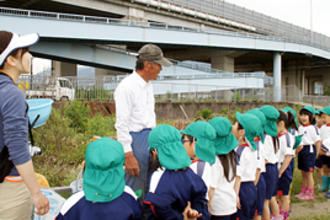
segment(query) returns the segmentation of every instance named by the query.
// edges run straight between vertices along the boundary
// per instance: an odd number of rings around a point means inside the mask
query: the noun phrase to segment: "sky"
[[[227,2],[234,4],[274,17],[305,28],[310,29],[312,28],[313,31],[321,33],[326,35],[330,37],[330,0],[224,0]]]
[[[234,4],[259,12],[302,27],[324,34],[330,37],[330,0],[224,0],[227,2]],[[36,58],[34,58],[33,73],[39,72],[46,68],[50,68],[50,62],[52,61]]]

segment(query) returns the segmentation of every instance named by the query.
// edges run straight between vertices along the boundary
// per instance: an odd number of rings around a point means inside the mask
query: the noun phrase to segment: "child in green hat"
[[[266,166],[265,159],[264,144],[263,146],[264,140],[264,128],[266,124],[266,119],[263,113],[257,108],[246,112],[248,114],[252,114],[258,118],[261,123],[261,127],[259,136],[255,138],[255,143],[257,147],[257,161],[258,161],[255,184],[257,189],[257,191],[256,214],[254,218],[254,220],[261,220],[262,218],[264,206],[264,202],[266,193],[266,185],[264,177],[264,173],[266,172]]]
[[[158,164],[158,166],[152,165],[156,169],[151,175],[149,183],[149,190],[144,201],[148,216],[148,219],[182,219],[185,217],[190,217],[204,219],[209,219],[210,217],[208,211],[206,195],[207,193],[207,188],[202,179],[189,168],[191,161],[181,141],[181,134],[175,127],[168,125],[160,125],[151,130],[148,140],[152,163],[154,164]],[[188,207],[191,202],[191,208]],[[187,209],[187,205],[189,211],[185,212]]]
[[[71,219],[80,220],[101,219],[106,220],[115,219],[140,220],[142,217],[142,213],[140,204],[137,199],[137,197],[131,188],[125,185],[124,174],[125,176],[124,165],[124,153],[122,145],[118,141],[108,138],[101,138],[89,144],[86,151],[86,158],[83,182],[83,191],[73,194],[64,204],[59,214],[55,219],[60,220]]]
[[[294,159],[295,151],[294,153],[295,137],[288,130],[294,126],[295,126],[294,116],[288,111],[288,115],[281,111],[279,111],[280,115],[279,119],[277,121],[278,134],[279,146],[279,159],[278,170],[279,168],[278,174],[279,178],[278,182],[277,193],[279,199],[280,209],[281,207],[280,213],[284,220],[285,220],[289,217],[290,201],[289,193],[294,171]]]
[[[322,146],[323,146],[326,140],[330,140],[330,106],[326,106],[325,108],[319,110],[321,114],[321,117],[324,123],[320,130],[320,137],[322,142]],[[322,187],[321,190],[325,191],[329,189],[330,185],[330,157],[325,155],[320,156],[320,157],[322,161],[323,165]]]
[[[322,142],[322,147],[320,151],[320,155],[324,156],[322,157],[327,157],[328,161],[327,159],[327,167],[329,170],[330,166],[329,168],[330,163],[329,165],[330,155],[330,137],[329,137]],[[325,196],[326,198],[330,199],[330,176],[327,176],[327,192]]]
[[[236,155],[237,167],[235,184],[234,188],[237,196],[237,206],[239,209],[237,215],[240,219],[252,219],[254,216],[256,208],[257,192],[256,187],[254,183],[256,178],[257,162],[257,147],[255,143],[254,138],[258,136],[262,128],[259,120],[256,116],[247,113],[243,114],[236,112],[236,118],[237,120],[232,127],[232,132],[238,141],[239,145],[236,150]]]
[[[280,110],[285,113],[287,116],[290,126],[289,131],[295,138],[295,143],[293,149],[296,149],[300,144],[302,140],[302,135],[299,135],[298,132],[298,126],[297,115],[295,111],[295,110],[290,107],[285,107]]]
[[[299,117],[301,125],[299,128],[299,134],[304,136],[302,138],[301,146],[297,148],[296,152],[298,153],[298,169],[300,169],[302,173],[303,181],[301,188],[301,192],[294,197],[304,200],[314,200],[314,183],[313,174],[315,163],[315,159],[317,158],[321,143],[320,135],[319,135],[317,127],[315,127],[315,119],[314,117],[315,113],[315,109],[311,106],[304,106],[299,112]]]
[[[215,162],[215,154],[214,141],[216,137],[216,132],[214,129],[208,122],[204,121],[199,121],[192,123],[186,127],[186,129],[180,131],[183,135],[183,137],[187,136],[188,137],[190,136],[196,140],[195,145],[195,154],[198,159],[208,162],[212,164]]]
[[[187,129],[181,130],[182,136],[182,142],[187,151],[188,154],[192,161],[190,167],[196,174],[202,178],[208,189],[209,189],[211,176],[210,171],[211,173],[211,166],[215,161],[215,153],[214,142],[216,135],[216,131],[208,122],[204,121],[198,121],[192,123],[185,128]]]
[[[323,162],[323,158],[324,157],[320,156],[316,158],[315,163],[316,176],[317,176],[316,180],[317,180],[316,188],[320,190],[320,191],[324,191],[326,190],[325,187],[326,187],[324,183],[326,182],[324,175],[322,175],[324,169],[322,168],[324,167]],[[321,135],[321,128],[323,127],[324,123],[324,121],[321,116],[322,114],[323,113],[318,110],[315,110],[315,119],[316,121],[315,128],[316,126],[320,135],[321,140],[322,140]]]
[[[279,151],[277,121],[280,115],[279,111],[274,107],[270,105],[265,105],[258,109],[264,114],[266,119],[266,123],[264,129],[265,133],[264,140],[265,140],[264,145],[264,149],[266,165],[266,172],[264,173],[264,177],[266,185],[266,194],[264,203],[263,218],[268,219],[272,218],[270,212],[275,218],[280,218],[280,211],[278,206],[275,201],[275,197],[277,192],[278,174],[278,169],[277,165],[278,163]],[[270,210],[270,204],[273,200],[271,208],[271,213]]]
[[[238,146],[238,142],[234,135],[231,133],[232,129],[232,125],[228,119],[223,117],[215,117],[209,122],[213,127],[216,131],[215,148],[216,159],[211,169],[211,180],[209,194],[209,209],[213,219],[229,219],[234,217],[236,213],[237,209],[236,205],[237,203],[236,198],[236,194],[234,188],[235,181],[236,175],[236,155],[234,149]]]

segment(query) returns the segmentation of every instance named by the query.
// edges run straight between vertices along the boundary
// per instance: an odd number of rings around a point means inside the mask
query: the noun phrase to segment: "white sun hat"
[[[16,49],[28,47],[34,45],[39,39],[39,35],[36,33],[21,35],[21,36],[15,33],[11,33],[13,34],[12,38],[10,42],[6,48],[0,55],[0,66],[2,65],[8,56],[10,54]]]

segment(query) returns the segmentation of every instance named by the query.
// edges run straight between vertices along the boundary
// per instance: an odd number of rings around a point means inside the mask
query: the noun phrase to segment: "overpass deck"
[[[119,43],[131,43],[136,42],[188,46],[206,47],[213,48],[222,48],[269,51],[295,53],[305,54],[330,59],[330,50],[324,49],[277,37],[262,36],[251,34],[231,32],[204,32],[200,30],[193,30],[182,27],[175,27],[152,22],[145,22],[127,21],[115,19],[86,16],[70,14],[44,12],[27,10],[4,8],[0,8],[0,18],[2,22],[1,27],[4,29],[20,33],[38,32],[42,38],[46,39],[67,40],[82,42]]]

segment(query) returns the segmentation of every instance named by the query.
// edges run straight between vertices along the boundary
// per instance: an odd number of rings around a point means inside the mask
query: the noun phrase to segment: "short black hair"
[[[317,124],[316,123],[316,121],[312,113],[309,111],[303,108],[303,110],[302,108],[299,112],[300,115],[308,115],[309,119],[309,122],[313,125]]]

